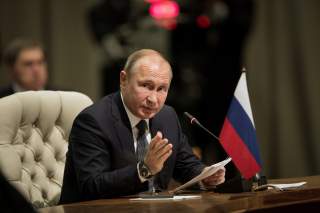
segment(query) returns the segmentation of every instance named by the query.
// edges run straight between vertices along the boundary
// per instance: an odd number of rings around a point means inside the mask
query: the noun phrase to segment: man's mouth
[[[156,109],[144,106],[143,105],[143,110],[146,111],[150,112],[154,112]]]

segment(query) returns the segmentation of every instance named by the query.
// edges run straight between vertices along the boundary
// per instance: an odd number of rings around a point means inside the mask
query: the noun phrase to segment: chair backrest
[[[92,100],[83,94],[76,92],[50,91],[29,91],[14,94],[0,99],[0,170],[10,183],[16,187],[35,207],[42,207],[56,205],[59,201],[63,179],[63,177],[69,134],[76,115],[86,107],[92,104]]]

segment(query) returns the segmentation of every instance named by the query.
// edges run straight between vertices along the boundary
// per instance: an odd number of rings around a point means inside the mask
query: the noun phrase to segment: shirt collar
[[[136,126],[142,119],[134,115],[129,109],[129,107],[128,109],[125,103],[124,104],[122,93],[120,92],[122,102],[124,107],[129,119],[130,123],[132,129],[136,127]],[[149,119],[145,119],[145,121],[147,122],[147,126],[149,129]]]
[[[13,82],[12,86],[15,93],[16,92],[22,92],[27,91],[27,90],[18,84],[19,83]],[[44,89],[39,89],[42,90]]]

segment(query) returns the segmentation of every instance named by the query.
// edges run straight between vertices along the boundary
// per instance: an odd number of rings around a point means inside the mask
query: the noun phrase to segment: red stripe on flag
[[[237,167],[240,171],[244,178],[248,179],[250,178],[258,172],[260,171],[260,167],[257,163],[254,157],[251,153],[250,151],[234,129],[228,118],[226,118],[220,136],[220,141],[222,145]]]

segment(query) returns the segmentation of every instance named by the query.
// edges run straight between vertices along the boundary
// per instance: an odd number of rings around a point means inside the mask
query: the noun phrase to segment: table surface
[[[128,198],[106,199],[97,200],[64,205],[57,206],[39,209],[38,211],[42,213],[78,213],[93,212],[97,213],[104,212],[115,212],[119,213],[126,212],[150,212],[154,213],[159,212],[163,213],[178,212],[188,213],[189,212],[227,212],[234,211],[241,212],[245,211],[270,212],[276,210],[289,210],[306,209],[307,206],[310,211],[320,207],[320,176],[311,176],[309,177],[305,177],[269,180],[269,183],[290,183],[304,181],[308,183],[300,188],[284,191],[270,189],[266,191],[235,193],[224,193],[206,192],[198,193],[202,197],[199,199],[195,199],[176,201],[171,200],[161,201],[133,201]]]

